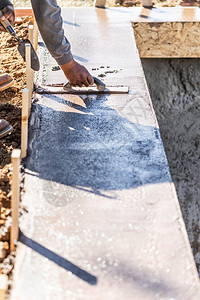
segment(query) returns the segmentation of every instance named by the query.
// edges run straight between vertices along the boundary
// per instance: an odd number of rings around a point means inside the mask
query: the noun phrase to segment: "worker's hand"
[[[94,79],[84,66],[81,65],[74,60],[73,60],[68,63],[60,66],[62,69],[69,82],[72,86],[77,86],[81,87],[84,86],[88,87],[88,86],[93,84],[94,83]]]
[[[3,14],[3,15],[0,19],[1,20],[9,19],[8,20],[10,21],[11,25],[14,25],[15,18],[14,7],[13,5],[8,5],[6,6],[1,10]],[[1,24],[0,22],[0,31],[6,31],[2,25]]]

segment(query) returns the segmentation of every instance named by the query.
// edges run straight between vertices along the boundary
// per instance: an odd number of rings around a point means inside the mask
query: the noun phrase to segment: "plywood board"
[[[139,53],[141,58],[148,58],[155,57],[153,58],[180,57],[186,57],[190,58],[195,57],[200,57],[200,29],[199,22],[180,22],[176,23],[172,22],[160,23],[134,23],[133,25],[135,36],[136,41]]]

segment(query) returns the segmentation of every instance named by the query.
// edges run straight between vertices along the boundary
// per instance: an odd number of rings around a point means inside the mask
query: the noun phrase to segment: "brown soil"
[[[25,86],[26,77],[25,76],[25,64],[17,49],[17,41],[7,33],[1,32],[0,35],[0,74],[7,73],[11,75],[15,82],[13,86],[4,91],[0,92],[0,119],[5,119],[12,125],[14,129],[12,133],[0,139],[0,262],[2,262],[9,253],[9,229],[11,222],[10,212],[11,190],[10,192],[11,186],[10,187],[12,173],[11,162],[11,153],[13,149],[20,148],[21,124],[21,109],[22,91]],[[30,21],[28,17],[24,18],[17,18],[15,24],[15,31],[20,38],[27,38],[28,29],[27,28]],[[12,267],[8,267],[9,263],[5,267],[5,263],[0,265],[0,273],[9,274],[11,271]]]

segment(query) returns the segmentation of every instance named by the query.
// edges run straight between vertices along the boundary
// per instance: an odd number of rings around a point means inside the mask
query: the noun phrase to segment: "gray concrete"
[[[199,300],[199,281],[173,183],[172,183],[164,150],[132,32],[131,25],[120,11],[112,10],[78,9],[65,9],[63,13],[66,31],[72,43],[73,52],[90,70],[95,67],[94,74],[105,73],[105,84],[121,84],[130,86],[130,95],[92,96],[62,95],[37,95],[38,102],[34,103],[30,124],[28,157],[25,162],[25,180],[22,204],[28,211],[20,220],[21,231],[17,254],[13,289],[11,299],[30,300],[80,299],[95,300],[126,299],[149,300],[162,299]],[[61,71],[51,71],[55,63],[45,51],[41,59],[43,75],[39,79],[41,84],[61,82],[65,79]]]
[[[173,180],[175,184],[181,208],[192,248],[197,266],[200,274],[200,179],[200,163],[199,159],[200,151],[200,91],[199,87],[200,69],[200,59],[143,59],[142,62],[149,89],[158,121]]]

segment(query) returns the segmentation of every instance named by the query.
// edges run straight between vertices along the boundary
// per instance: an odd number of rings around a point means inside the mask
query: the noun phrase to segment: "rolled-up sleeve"
[[[8,5],[12,5],[12,3],[8,0],[0,0],[0,10],[4,8],[4,7]]]
[[[73,58],[69,41],[67,39],[64,34],[63,25],[63,21],[61,15],[61,9],[57,4],[57,0],[31,0],[34,13],[38,26],[39,30],[44,41],[49,51],[53,57],[59,65],[63,65],[71,61]]]

